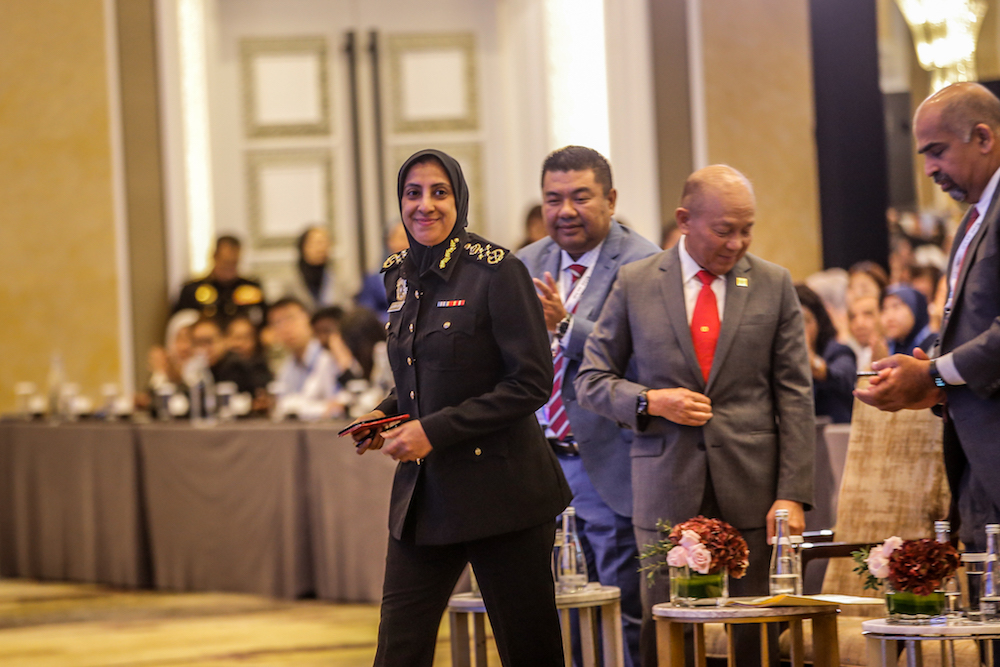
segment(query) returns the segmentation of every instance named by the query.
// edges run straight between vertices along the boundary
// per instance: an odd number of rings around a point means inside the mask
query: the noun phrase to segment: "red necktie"
[[[557,345],[553,360],[554,366],[554,378],[552,392],[546,407],[549,428],[556,439],[563,440],[569,435],[570,425],[565,411],[561,393],[563,378],[567,361],[563,353],[562,345]],[[577,282],[587,269],[584,265],[574,264],[568,267],[571,273],[571,285],[566,297],[568,301]],[[569,313],[574,312],[579,301],[578,299]]]
[[[719,335],[720,321],[716,297],[711,285],[716,276],[702,269],[696,276],[702,283],[702,287],[698,295],[691,322],[691,333],[697,360],[701,368],[704,379],[708,380],[713,362],[715,349]]]
[[[974,206],[961,237],[955,240],[960,244],[973,227],[979,216],[979,212],[977,207]],[[957,282],[957,278],[961,273],[965,259],[968,253],[968,246],[966,246],[959,261],[959,267],[958,272],[956,275],[956,284]]]

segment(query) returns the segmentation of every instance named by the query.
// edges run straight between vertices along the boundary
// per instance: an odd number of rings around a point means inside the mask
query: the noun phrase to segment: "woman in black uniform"
[[[396,387],[368,418],[407,412],[414,419],[388,431],[370,429],[353,434],[360,452],[379,448],[399,462],[391,497],[390,532],[376,665],[431,666],[438,627],[451,592],[467,562],[472,562],[505,667],[561,667],[563,656],[550,567],[556,516],[567,506],[572,494],[533,414],[547,400],[552,384],[552,362],[543,314],[527,270],[510,252],[466,231],[469,194],[459,163],[441,151],[425,150],[412,155],[399,170],[398,195],[410,248],[389,257],[382,267],[390,305],[386,327],[388,351]]]

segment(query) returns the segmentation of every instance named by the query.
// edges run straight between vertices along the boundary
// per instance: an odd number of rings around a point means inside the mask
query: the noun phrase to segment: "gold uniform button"
[[[409,394],[409,397],[412,399],[416,398],[415,397],[415,391],[411,391]]]
[[[391,324],[390,322],[386,322],[384,326],[384,327],[387,332],[390,328]]]
[[[408,328],[410,333],[414,332],[414,325],[415,324],[411,323]]]
[[[474,451],[475,456],[479,456],[483,453],[482,452],[481,448],[477,447]]]
[[[418,299],[420,299],[421,293],[420,291],[416,291],[415,293],[415,297]]]
[[[412,359],[411,357],[407,357],[407,363],[408,365],[412,365]]]
[[[451,324],[450,320],[443,323],[443,328],[447,329],[450,328]]]

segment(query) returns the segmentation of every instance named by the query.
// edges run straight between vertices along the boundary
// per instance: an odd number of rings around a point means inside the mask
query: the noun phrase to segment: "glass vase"
[[[687,607],[700,606],[720,606],[725,604],[728,598],[728,575],[725,570],[715,573],[701,574],[691,569],[687,566],[679,567],[669,566],[671,604],[675,606]]]
[[[888,622],[893,624],[914,625],[944,624],[947,620],[945,595],[943,591],[936,591],[928,595],[920,595],[912,592],[895,590],[892,585],[887,583],[886,595],[887,617]]]

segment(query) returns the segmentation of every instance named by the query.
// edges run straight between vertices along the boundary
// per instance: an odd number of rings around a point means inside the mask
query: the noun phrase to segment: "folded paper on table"
[[[824,594],[807,596],[801,596],[783,594],[779,595],[754,598],[730,598],[728,604],[740,606],[761,607],[804,606],[838,606],[861,605],[884,605],[884,599],[880,598],[843,595]]]

